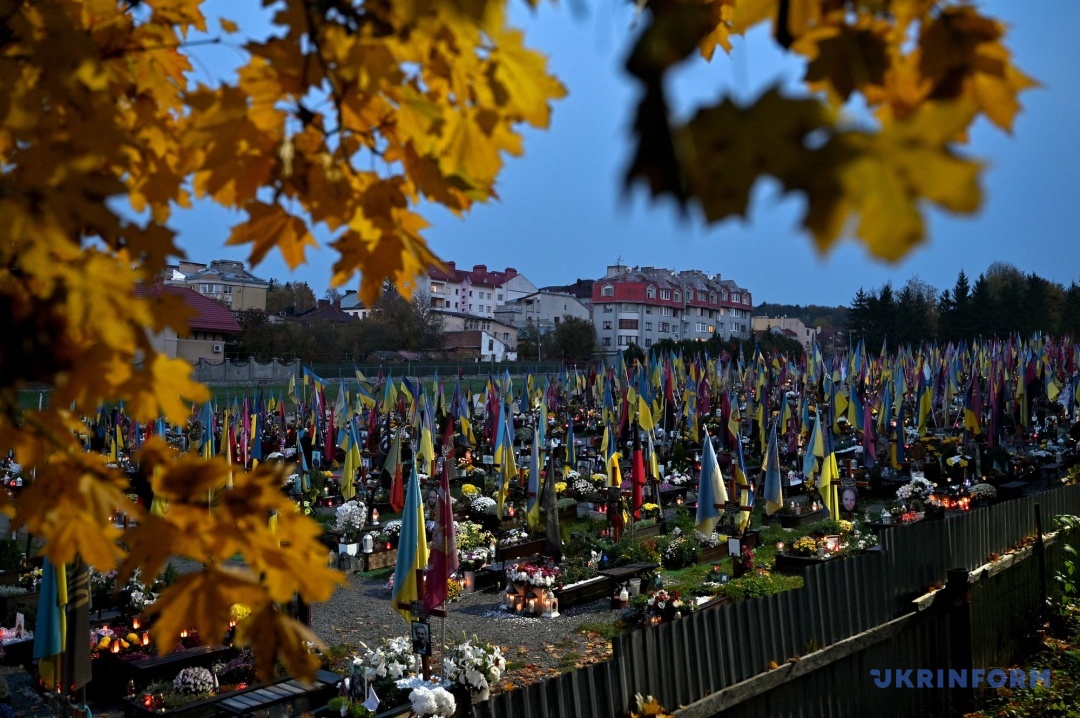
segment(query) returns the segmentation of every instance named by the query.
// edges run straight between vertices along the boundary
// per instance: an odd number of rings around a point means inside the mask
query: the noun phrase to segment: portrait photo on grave
[[[857,491],[854,487],[843,488],[841,496],[842,510],[845,512],[854,513],[857,509]]]
[[[413,652],[422,656],[431,656],[430,627],[428,623],[414,620],[411,624],[411,633],[413,648]]]

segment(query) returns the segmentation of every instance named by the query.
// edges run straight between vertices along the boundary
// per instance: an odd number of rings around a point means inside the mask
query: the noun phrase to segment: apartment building
[[[633,344],[647,349],[661,340],[705,340],[715,336],[725,339],[749,337],[752,306],[751,293],[730,280],[722,280],[719,275],[711,276],[699,270],[676,271],[667,269],[613,265],[608,267],[605,276],[593,283],[592,316],[601,352],[605,354],[617,354]]]

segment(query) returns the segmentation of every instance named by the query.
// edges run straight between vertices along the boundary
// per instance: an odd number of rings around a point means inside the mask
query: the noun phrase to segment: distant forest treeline
[[[1080,286],[1074,280],[1068,288],[1032,273],[1025,274],[1011,264],[996,261],[972,283],[961,269],[953,287],[939,291],[916,276],[898,290],[889,283],[868,291],[860,289],[853,298],[848,314],[847,330],[853,339],[864,338],[868,349],[880,347],[886,340],[890,349],[904,343],[960,341],[993,336],[1004,337],[1014,332],[1024,337],[1040,332],[1057,336],[1080,336]]]
[[[1067,287],[1032,273],[1026,274],[1010,263],[996,261],[973,281],[961,269],[953,286],[941,290],[914,276],[898,289],[889,281],[876,289],[860,288],[848,307],[763,303],[755,308],[755,316],[799,318],[807,327],[818,327],[823,331],[818,343],[825,352],[831,343],[846,345],[849,337],[853,340],[864,339],[868,348],[879,348],[886,339],[889,349],[904,343],[970,340],[978,337],[1007,336],[1014,332],[1026,337],[1036,332],[1059,336],[1080,337],[1080,285],[1075,280]]]

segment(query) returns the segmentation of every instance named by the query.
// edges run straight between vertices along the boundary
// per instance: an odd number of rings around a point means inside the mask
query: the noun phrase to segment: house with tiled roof
[[[537,291],[535,285],[513,268],[509,267],[504,270],[488,270],[487,265],[477,264],[471,270],[459,269],[454,261],[448,261],[445,269],[433,267],[418,279],[418,289],[429,295],[432,309],[441,312],[458,312],[475,316],[492,318],[496,308],[505,303]]]
[[[257,309],[265,311],[266,305],[266,298],[269,282],[256,276],[247,270],[243,262],[231,260],[212,260],[209,265],[185,261],[178,264],[174,271],[183,276],[183,283],[200,294],[223,303],[234,311]]]
[[[315,307],[295,315],[294,321],[303,324],[311,324],[319,322],[327,322],[337,324],[350,324],[360,322],[359,318],[347,312],[338,304],[325,299],[319,299]]]
[[[169,297],[180,299],[190,312],[187,320],[188,332],[186,336],[179,336],[173,328],[167,326],[162,332],[151,335],[151,343],[158,352],[170,358],[180,358],[196,364],[201,359],[216,363],[224,360],[225,344],[239,336],[242,330],[232,311],[215,301],[200,294],[185,286],[170,285],[160,281],[152,285],[136,285],[135,290],[136,297],[154,302]]]

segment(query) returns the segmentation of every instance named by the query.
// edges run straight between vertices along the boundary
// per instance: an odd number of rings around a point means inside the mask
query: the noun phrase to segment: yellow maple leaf
[[[540,53],[524,47],[524,34],[516,30],[509,30],[495,37],[495,44],[490,58],[494,68],[493,78],[497,90],[496,101],[511,108],[526,121],[536,127],[545,128],[549,125],[551,110],[550,101],[567,96],[566,88],[556,79],[547,73],[547,59]]]
[[[306,626],[267,604],[257,609],[253,607],[252,614],[243,622],[237,625],[236,641],[238,645],[250,645],[257,657],[257,674],[261,680],[269,682],[274,678],[276,665],[274,657],[280,657],[289,673],[303,680],[313,681],[320,660],[312,653],[314,648],[325,648],[325,644]]]
[[[247,221],[234,226],[227,242],[228,246],[249,243],[253,244],[250,257],[251,264],[258,264],[272,248],[278,248],[289,267],[294,269],[304,262],[304,247],[309,246],[318,246],[303,220],[286,212],[284,208],[277,204],[268,204],[261,202],[251,202],[245,208],[250,216]]]

